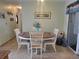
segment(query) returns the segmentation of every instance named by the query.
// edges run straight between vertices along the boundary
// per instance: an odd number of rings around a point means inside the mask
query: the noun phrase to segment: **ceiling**
[[[35,0],[3,0],[6,1],[37,1]],[[48,1],[64,1],[62,0],[45,0]]]
[[[36,0],[0,0],[0,2],[4,2],[8,3],[12,4],[10,3],[16,4],[22,2],[34,1],[38,1]],[[47,1],[58,2],[63,2],[68,3],[73,1],[77,1],[75,0],[44,0]]]
[[[28,1],[38,1],[36,0],[3,0],[1,1],[8,2],[16,2],[14,3],[18,2],[22,2],[25,1],[23,2]],[[63,0],[44,0],[47,1],[65,1]]]

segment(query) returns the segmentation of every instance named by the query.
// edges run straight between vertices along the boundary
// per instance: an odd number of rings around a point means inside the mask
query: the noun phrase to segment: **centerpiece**
[[[39,22],[35,22],[33,25],[33,27],[34,27],[36,32],[39,32],[41,27]]]

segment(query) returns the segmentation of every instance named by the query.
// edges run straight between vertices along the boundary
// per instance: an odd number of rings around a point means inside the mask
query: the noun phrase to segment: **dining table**
[[[51,38],[55,36],[55,34],[50,32],[23,32],[18,35],[24,38],[32,38],[30,39],[32,40],[28,39],[28,42],[33,43],[35,42],[35,44],[41,42],[43,42],[39,45],[41,46],[41,45],[44,46],[44,43],[47,41],[51,41],[52,39]],[[34,47],[39,46],[37,45],[32,46]],[[44,49],[43,46],[42,49]],[[33,40],[34,40],[34,41],[33,42]],[[32,44],[31,43],[31,45],[32,45]]]
[[[19,36],[25,38],[25,39],[28,38],[28,40],[22,40],[22,39],[19,41],[26,41],[30,43],[33,41],[38,41],[42,42],[43,45],[44,43],[50,41],[48,42],[52,41],[52,37],[56,36],[55,35],[54,33],[50,32],[23,32],[19,34]],[[29,38],[30,38],[30,39],[29,40]]]
[[[18,35],[24,38],[36,38],[40,39],[42,36],[44,42],[45,39],[46,40],[51,40],[48,38],[51,38],[55,36],[55,34],[51,32],[23,32]]]

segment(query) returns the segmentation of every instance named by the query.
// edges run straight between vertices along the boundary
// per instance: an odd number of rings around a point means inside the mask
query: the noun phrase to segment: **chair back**
[[[41,46],[42,48],[42,44],[43,40],[42,42],[43,38],[43,33],[37,32],[32,32],[30,33],[31,39],[31,45],[35,47],[35,46],[38,47],[36,46]],[[33,48],[33,47],[32,46],[32,48]]]
[[[55,28],[53,33],[55,34],[54,41],[54,43],[56,43],[57,37],[59,30],[60,29]]]
[[[18,36],[20,33],[20,29],[16,28],[15,30],[14,28],[15,35],[16,33],[16,37],[17,43],[19,41],[19,37]]]
[[[55,28],[54,31],[54,33],[57,37],[59,30],[60,29]]]

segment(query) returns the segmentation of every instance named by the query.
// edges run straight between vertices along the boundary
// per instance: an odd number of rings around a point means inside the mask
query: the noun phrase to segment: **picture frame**
[[[5,13],[1,12],[0,13],[0,18],[6,19],[5,18]]]
[[[7,11],[8,16],[9,15],[12,15],[13,17],[13,13],[9,11]]]
[[[10,21],[14,21],[14,18],[10,18]]]
[[[34,12],[34,19],[51,19],[51,12]]]

